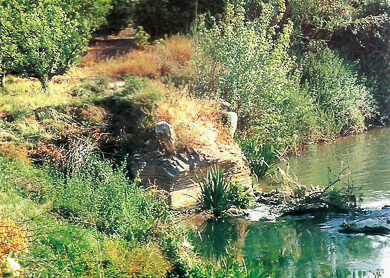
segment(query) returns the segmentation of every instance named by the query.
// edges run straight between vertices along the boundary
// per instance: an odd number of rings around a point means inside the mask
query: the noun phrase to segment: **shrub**
[[[293,59],[289,54],[290,38],[292,30],[292,23],[286,23],[281,30],[275,25],[283,16],[283,5],[277,9],[277,15],[275,19],[276,8],[269,3],[261,3],[261,16],[250,21],[246,16],[247,12],[240,4],[235,7],[228,5],[227,13],[223,21],[213,21],[209,29],[208,22],[202,17],[199,23],[196,35],[197,48],[195,57],[196,73],[196,88],[199,95],[221,98],[229,103],[231,109],[237,112],[240,120],[239,127],[244,127],[249,135],[263,136],[267,140],[276,141],[279,145],[283,140],[285,144],[291,144],[299,140],[301,135],[308,131],[312,120],[311,111],[311,101],[300,94],[298,73],[293,71],[295,65]],[[276,35],[277,30],[281,31]]]
[[[197,88],[199,93],[219,97],[230,103],[234,111],[238,112],[241,118],[251,117],[255,118],[271,106],[281,104],[288,96],[288,89],[292,84],[288,76],[294,66],[287,51],[290,43],[290,36],[292,29],[292,24],[284,25],[284,31],[276,41],[270,36],[276,31],[271,24],[272,5],[263,4],[263,12],[260,19],[252,21],[246,20],[244,7],[239,6],[235,8],[228,4],[227,12],[223,22],[213,22],[212,27],[208,29],[205,19],[201,18],[196,34],[197,46],[196,66],[197,74]]]
[[[334,132],[335,134],[362,131],[365,127],[365,120],[372,118],[375,114],[376,106],[370,90],[364,84],[364,79],[359,79],[356,68],[353,64],[349,63],[341,58],[335,51],[326,48],[316,53],[310,52],[306,53],[302,62],[302,73],[301,82],[307,95],[311,97],[322,112],[321,115],[327,121],[333,121],[335,127],[339,127]]]
[[[249,204],[248,197],[248,193],[243,199],[242,191],[249,190],[244,188],[239,188],[239,185],[232,181],[231,175],[223,170],[217,167],[212,167],[208,169],[207,174],[197,178],[198,185],[200,185],[201,193],[199,200],[203,209],[212,210],[213,215],[217,217],[221,216],[223,212],[229,209],[233,205],[240,207],[245,207]]]
[[[257,179],[261,179],[264,178],[266,174],[276,163],[282,147],[276,147],[269,143],[265,143],[258,139],[254,138],[243,137],[242,139],[238,139],[241,148],[245,155],[248,160],[251,170],[252,174],[255,174]]]

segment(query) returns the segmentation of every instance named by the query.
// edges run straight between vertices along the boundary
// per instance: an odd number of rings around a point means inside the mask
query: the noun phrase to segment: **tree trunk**
[[[3,88],[5,85],[5,73],[1,72],[0,73],[0,88]]]

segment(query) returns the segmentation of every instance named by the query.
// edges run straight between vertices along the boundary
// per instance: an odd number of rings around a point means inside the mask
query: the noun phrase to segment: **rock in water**
[[[390,234],[390,208],[385,206],[382,210],[378,210],[369,212],[360,218],[356,220],[349,222],[344,221],[339,232],[343,233],[350,234],[362,233],[372,235],[381,235]]]

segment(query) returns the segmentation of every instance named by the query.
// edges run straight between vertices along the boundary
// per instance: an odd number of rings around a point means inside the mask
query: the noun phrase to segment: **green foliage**
[[[247,192],[248,188],[241,188],[232,178],[231,174],[224,171],[224,170],[217,167],[212,167],[208,169],[207,174],[197,179],[197,181],[201,189],[201,195],[199,199],[202,208],[208,210],[210,209],[215,217],[221,216],[223,212],[229,209],[233,205],[244,208],[249,205],[249,197]]]
[[[95,6],[89,6],[87,2],[75,0],[62,2],[49,0],[41,1],[34,0],[18,1],[2,0],[0,4],[0,73],[7,71],[18,73],[19,75],[37,78],[46,89],[49,80],[56,75],[64,74],[73,63],[77,61],[80,52],[86,50],[91,33],[101,20],[107,9]],[[102,0],[97,4],[105,3],[104,7],[109,7],[107,0]]]
[[[133,240],[146,241],[150,240],[156,227],[168,217],[165,201],[159,199],[158,193],[148,192],[138,186],[138,176],[132,183],[126,175],[126,165],[124,164],[117,169],[113,169],[113,165],[108,161],[102,161],[95,157],[90,157],[86,162],[82,168],[73,171],[71,176],[66,176],[57,174],[52,188],[47,189],[48,198],[53,202],[53,210],[65,217],[82,224],[95,226],[99,231],[109,234],[118,234],[130,241]]]
[[[295,25],[296,25],[295,32],[297,37],[304,38],[310,40],[321,40],[330,39],[334,32],[342,28],[346,27],[353,22],[355,17],[359,14],[363,1],[359,3],[347,0],[329,1],[322,1],[319,5],[319,2],[314,0],[289,0],[287,8]]]
[[[344,132],[358,132],[364,129],[366,120],[372,118],[375,114],[376,105],[374,100],[370,91],[364,84],[364,79],[358,77],[357,73],[356,66],[343,60],[335,51],[326,48],[315,53],[311,52],[306,53],[302,61],[302,76],[301,80],[304,90],[309,97],[313,99],[315,103],[321,111],[321,120],[329,121],[333,121],[335,125],[334,135]]]
[[[241,127],[245,127],[248,136],[254,135],[276,145],[295,146],[315,132],[317,120],[312,113],[314,106],[312,100],[301,93],[299,86],[299,72],[295,71],[295,63],[289,52],[292,25],[290,21],[281,28],[275,24],[283,18],[284,6],[282,1],[279,6],[274,6],[270,3],[261,3],[261,15],[252,19],[248,19],[248,12],[240,5],[233,6],[228,4],[227,13],[223,21],[212,21],[211,29],[204,18],[200,19],[196,35],[197,45],[195,61],[197,73],[196,88],[200,95],[221,98],[229,103],[232,109],[237,112],[241,123]]]
[[[211,14],[218,14],[222,13],[224,6],[224,0],[210,1],[206,0],[190,1],[164,0],[140,0],[136,1],[128,0],[113,0],[112,3],[113,8],[107,18],[108,24],[101,29],[100,32],[118,32],[132,23],[136,26],[143,26],[146,32],[152,35],[152,37],[161,37],[165,34],[175,34],[189,31],[191,25],[197,14],[207,12],[211,12]]]
[[[146,32],[142,26],[138,26],[137,31],[134,37],[135,43],[138,47],[144,48],[149,45],[149,44],[148,40],[150,39],[150,35]]]
[[[143,89],[149,84],[150,80],[149,78],[144,77],[132,76],[126,75],[124,78],[124,79],[126,83],[126,87],[127,91],[133,92],[137,92]]]
[[[350,60],[357,61],[360,67],[360,73],[368,78],[368,84],[373,90],[375,99],[378,101],[382,119],[387,120],[389,119],[388,115],[390,110],[389,104],[390,80],[388,77],[390,73],[390,44],[388,43],[390,39],[390,25],[388,24],[390,13],[390,5],[389,1],[383,0],[375,0],[371,1],[364,1],[359,15],[351,25],[347,29],[341,30],[334,35],[330,44],[340,50],[341,53]]]
[[[265,143],[258,139],[245,137],[238,140],[239,144],[247,159],[251,168],[252,174],[254,174],[257,179],[261,179],[265,177],[266,173],[273,168],[276,163],[282,147],[275,147],[269,143]]]
[[[290,36],[292,29],[291,23],[286,24],[280,37],[274,40],[272,36],[275,32],[275,27],[271,24],[273,8],[270,4],[263,4],[262,14],[259,19],[251,21],[247,20],[242,5],[234,9],[232,5],[228,5],[226,16],[222,22],[214,22],[209,30],[203,16],[200,20],[196,34],[197,46],[197,54],[196,61],[198,80],[198,90],[205,95],[212,95],[223,99],[229,102],[234,110],[238,112],[240,117],[255,117],[263,112],[271,106],[276,105],[288,97],[288,90],[294,85],[292,79],[288,78],[289,74],[293,68],[293,62],[287,52],[290,42]],[[282,17],[284,13],[280,13],[278,19]]]
[[[368,80],[367,85],[371,87],[374,95],[379,105],[382,119],[386,119],[389,112],[388,98],[390,85],[388,75],[390,71],[389,54],[389,46],[390,30],[389,25],[390,3],[386,0],[354,1],[343,0],[323,2],[319,6],[318,1],[306,0],[302,1],[296,0],[288,1],[287,9],[295,26],[293,35],[300,52],[304,52],[309,49],[313,51],[325,46],[338,50],[346,57],[350,60],[355,61],[359,64],[360,68],[355,68],[362,76],[366,76]]]

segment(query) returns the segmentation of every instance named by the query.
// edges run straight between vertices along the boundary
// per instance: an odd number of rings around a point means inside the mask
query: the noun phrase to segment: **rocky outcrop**
[[[197,178],[207,171],[210,166],[218,166],[227,170],[230,170],[238,181],[247,186],[251,186],[252,180],[250,176],[250,169],[247,160],[238,145],[232,140],[228,143],[212,147],[202,146],[195,149],[183,151],[178,153],[167,151],[167,146],[171,146],[174,142],[175,138],[173,128],[167,123],[161,122],[156,125],[156,139],[158,147],[150,147],[156,144],[147,144],[150,146],[132,157],[131,170],[133,174],[142,169],[140,176],[145,186],[154,185],[171,193],[186,189],[186,195],[189,188],[197,187],[196,182]]]

